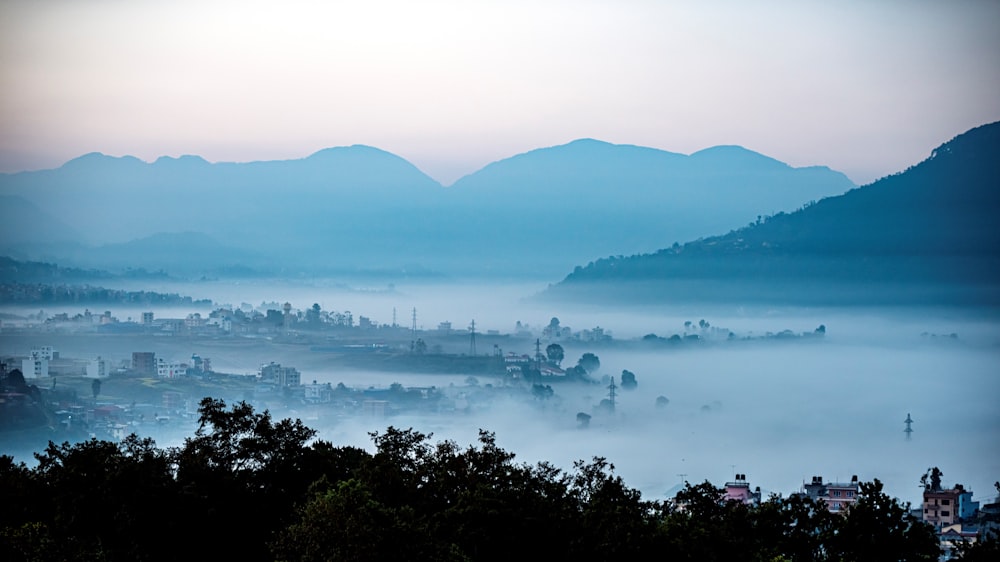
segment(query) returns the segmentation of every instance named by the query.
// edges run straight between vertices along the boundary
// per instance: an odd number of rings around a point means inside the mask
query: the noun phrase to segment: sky
[[[211,162],[301,158],[325,147],[367,144],[398,154],[445,185],[500,158],[585,137],[616,143],[648,146],[686,154],[717,145],[738,144],[795,166],[827,165],[861,185],[919,162],[940,144],[973,127],[1000,119],[1000,2],[988,0],[758,1],[427,0],[307,1],[4,0],[0,10],[0,172],[52,168],[87,152],[152,159],[197,153]]]

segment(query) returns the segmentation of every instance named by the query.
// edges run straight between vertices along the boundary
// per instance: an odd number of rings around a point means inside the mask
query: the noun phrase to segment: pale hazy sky
[[[862,184],[920,161],[937,145],[970,128],[1000,119],[1000,2],[991,0],[820,1],[501,1],[443,0],[287,1],[5,0],[0,6],[0,172],[54,167],[92,150],[150,160],[162,155],[198,154],[213,162],[299,158],[325,147],[365,143],[401,155],[444,184],[499,158],[584,137],[688,153],[719,144],[739,144],[796,166],[827,164]]]

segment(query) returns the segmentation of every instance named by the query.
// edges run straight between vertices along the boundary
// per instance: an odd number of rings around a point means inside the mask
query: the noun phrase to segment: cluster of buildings
[[[88,377],[97,379],[110,377],[114,367],[109,361],[99,356],[95,359],[87,361],[81,361],[59,357],[60,353],[51,346],[37,346],[32,348],[28,354],[20,360],[20,369],[23,376],[26,380],[47,378],[51,376],[51,371],[57,370],[77,374],[82,374]]]
[[[51,346],[36,346],[31,349],[28,354],[19,360],[21,373],[26,380],[44,379],[57,375],[84,376],[95,379],[104,379],[116,374],[130,374],[171,379],[188,375],[201,375],[212,372],[211,359],[194,354],[189,362],[170,360],[159,357],[153,352],[132,352],[131,362],[123,361],[117,365],[101,356],[88,360],[73,359],[61,357],[59,352]]]
[[[566,377],[566,371],[548,361],[537,354],[534,358],[527,354],[519,354],[512,352],[508,352],[504,357],[504,365],[507,376],[512,379],[520,379],[525,377],[526,370],[536,370],[544,377]]]
[[[840,513],[856,502],[859,488],[858,478],[855,474],[849,482],[824,482],[822,476],[813,476],[810,483],[803,485],[802,494],[814,500],[823,500],[829,510],[834,513]]]
[[[938,485],[926,485],[920,506],[912,509],[912,514],[936,529],[942,547],[942,560],[948,560],[954,555],[957,545],[964,543],[973,543],[986,533],[1000,533],[1000,499],[980,507],[980,502],[973,500],[973,492],[956,483],[952,488],[942,488]],[[842,513],[858,501],[859,481],[856,475],[848,482],[826,482],[822,476],[813,476],[796,494],[822,502],[831,513]],[[757,505],[762,501],[760,486],[752,489],[744,474],[736,474],[734,480],[725,483],[723,499],[727,501],[737,501],[750,505]]]
[[[842,513],[857,501],[859,490],[858,476],[854,475],[849,482],[827,482],[820,476],[813,476],[809,483],[804,483],[801,490],[793,494],[809,498],[817,502],[822,501],[826,508],[832,513]],[[751,505],[759,505],[762,500],[762,494],[759,486],[752,489],[745,474],[736,474],[734,480],[726,482],[723,488],[723,500],[728,501],[736,501]]]

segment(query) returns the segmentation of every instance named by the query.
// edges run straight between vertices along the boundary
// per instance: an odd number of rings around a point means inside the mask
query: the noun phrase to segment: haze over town
[[[485,429],[520,460],[571,470],[576,460],[606,457],[645,499],[668,500],[687,482],[740,482],[787,498],[820,474],[828,482],[880,479],[889,495],[920,506],[931,466],[993,506],[1000,469],[1000,227],[1000,66],[1000,3],[965,0],[950,2],[504,2],[206,2],[16,0],[0,4],[0,363],[0,452],[27,462],[49,440],[120,439],[131,430],[173,447],[193,435],[204,394],[304,421],[335,445],[374,450],[371,432],[406,426],[465,446]]]

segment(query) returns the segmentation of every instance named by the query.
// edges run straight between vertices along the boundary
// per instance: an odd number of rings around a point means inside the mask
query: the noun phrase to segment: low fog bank
[[[651,498],[661,498],[684,481],[722,484],[740,472],[763,491],[787,495],[816,474],[832,480],[880,478],[889,494],[917,503],[919,477],[932,465],[943,469],[946,483],[962,482],[982,502],[996,494],[991,484],[1000,478],[1000,415],[996,400],[1000,393],[1000,316],[993,310],[919,307],[823,308],[687,303],[669,306],[608,308],[594,305],[556,305],[522,300],[543,288],[538,285],[450,285],[420,284],[379,287],[346,286],[331,282],[304,281],[297,283],[194,283],[169,290],[234,305],[290,302],[299,311],[312,305],[367,316],[380,325],[393,323],[410,328],[413,308],[417,309],[417,330],[435,330],[440,322],[451,322],[466,351],[467,326],[474,318],[479,334],[513,332],[518,323],[534,337],[513,340],[502,351],[533,355],[535,336],[543,347],[554,341],[565,347],[564,367],[573,365],[584,352],[596,353],[601,364],[594,380],[613,375],[620,385],[622,369],[635,373],[639,387],[633,390],[618,389],[615,414],[602,413],[595,407],[608,396],[607,381],[587,385],[551,383],[555,395],[549,400],[500,399],[451,414],[403,415],[380,418],[311,418],[307,411],[293,412],[335,444],[373,448],[368,432],[408,426],[463,445],[474,444],[479,428],[495,432],[498,443],[526,463],[547,460],[569,470],[575,460],[605,456],[629,484]],[[200,340],[180,337],[78,336],[71,334],[13,335],[0,331],[0,354],[24,355],[32,345],[52,345],[67,356],[125,358],[140,350],[180,359],[195,353],[211,358],[217,372],[254,373],[260,364],[273,361],[299,369],[304,381],[381,388],[397,382],[407,387],[434,387],[461,394],[467,376],[368,371],[337,366],[328,356],[278,338]],[[540,334],[553,317],[575,332],[599,327],[612,335],[611,341],[572,337],[547,340]],[[648,335],[699,335],[702,342],[655,346],[640,339]],[[809,334],[823,324],[825,336],[785,340],[766,337],[784,331]],[[161,446],[177,444],[186,434],[156,434]],[[906,440],[903,421],[909,413],[914,421],[912,439]],[[577,426],[579,412],[592,415],[588,428]],[[477,385],[501,385],[501,380],[478,376]],[[183,317],[183,309],[155,313]],[[477,354],[492,353],[491,346],[481,345]],[[669,400],[665,407],[655,405],[661,395]]]
[[[478,428],[495,431],[498,443],[527,462],[546,460],[568,469],[575,460],[604,455],[627,481],[652,499],[662,497],[684,481],[710,480],[719,486],[740,471],[764,491],[787,495],[816,474],[833,481],[880,478],[889,493],[911,502],[919,501],[918,479],[929,466],[941,466],[948,480],[964,483],[981,500],[994,496],[992,484],[1000,474],[1000,411],[995,407],[1000,385],[994,372],[1000,354],[994,349],[945,346],[905,349],[830,342],[817,345],[768,345],[675,352],[636,353],[602,352],[600,372],[619,375],[623,368],[635,372],[639,387],[631,391],[618,389],[615,414],[600,413],[595,406],[609,393],[604,385],[554,385],[555,397],[548,402],[496,402],[489,408],[454,417],[398,417],[385,420],[354,420],[320,428],[323,439],[372,449],[366,432],[384,429],[385,423],[434,433],[434,440],[450,439],[462,444],[474,443]],[[908,441],[903,431],[907,413],[915,420],[913,437]],[[588,428],[580,428],[575,420],[578,411],[593,415]],[[670,399],[665,408],[655,405],[659,395]]]

